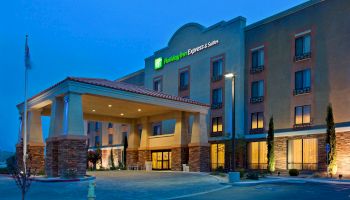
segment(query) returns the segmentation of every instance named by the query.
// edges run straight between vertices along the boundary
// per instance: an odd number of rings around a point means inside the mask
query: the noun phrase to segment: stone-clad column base
[[[79,177],[84,176],[86,173],[87,161],[87,150],[86,137],[84,136],[77,137],[75,136],[66,136],[68,137],[63,137],[58,139],[58,176],[65,176],[70,171],[74,171],[75,175]]]
[[[173,171],[182,171],[182,164],[188,164],[189,151],[187,147],[173,147],[171,151],[172,155],[171,153],[172,158],[171,169]]]
[[[58,175],[58,143],[59,143],[57,139],[47,139],[46,142],[46,156],[45,161],[46,175],[50,177],[57,177]]]
[[[131,149],[127,149],[126,152],[126,164],[127,166],[134,165],[138,163],[138,150]]]
[[[208,172],[210,171],[209,162],[209,146],[189,146],[189,165],[190,171],[197,172]]]
[[[45,166],[44,151],[45,147],[44,144],[28,144],[27,147],[28,156],[27,163],[27,168],[30,168],[32,173],[41,174],[45,173]],[[18,166],[20,170],[23,170],[23,144],[17,144],[16,147],[16,153]]]
[[[143,166],[144,169],[145,167],[145,161],[151,161],[151,151],[149,150],[139,150],[138,153],[138,164],[142,166]]]
[[[350,132],[338,132],[336,133],[337,157],[337,174],[341,174],[346,177],[350,177]]]

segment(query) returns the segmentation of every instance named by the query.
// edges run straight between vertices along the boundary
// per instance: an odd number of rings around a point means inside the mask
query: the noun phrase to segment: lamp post
[[[232,153],[230,160],[230,171],[235,171],[235,142],[236,132],[235,127],[236,129],[235,120],[235,79],[236,75],[233,73],[228,73],[224,75],[226,79],[231,79],[232,85],[232,129],[231,146],[231,155]]]

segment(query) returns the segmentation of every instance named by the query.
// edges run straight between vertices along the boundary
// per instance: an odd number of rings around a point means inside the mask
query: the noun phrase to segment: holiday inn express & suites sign
[[[193,55],[201,51],[216,45],[219,44],[219,40],[214,40],[210,42],[208,42],[206,43],[194,48],[191,48],[186,51],[181,52],[175,55],[170,56],[165,58],[161,57],[156,58],[154,62],[154,69],[157,70],[162,69],[165,64],[166,66],[166,64],[180,60],[185,57]]]

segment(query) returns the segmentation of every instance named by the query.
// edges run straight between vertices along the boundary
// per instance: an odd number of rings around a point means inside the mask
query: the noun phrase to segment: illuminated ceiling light
[[[228,73],[224,75],[226,78],[230,78],[234,77],[234,74],[232,73]]]
[[[110,103],[108,106],[109,108],[113,106],[111,105]]]
[[[122,116],[124,116],[124,113],[119,114]]]
[[[97,110],[93,109],[92,112],[95,112]]]
[[[136,111],[141,112],[141,109],[140,108]]]

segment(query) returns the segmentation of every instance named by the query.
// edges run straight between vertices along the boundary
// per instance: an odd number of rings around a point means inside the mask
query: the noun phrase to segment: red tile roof
[[[59,85],[67,80],[83,83],[99,86],[128,92],[160,98],[170,100],[187,103],[197,105],[209,107],[209,105],[189,99],[176,96],[170,95],[155,91],[147,89],[143,87],[138,86],[122,82],[112,81],[106,79],[88,78],[73,77],[69,77],[61,81],[47,89],[30,98],[29,100],[33,99],[34,98]]]

